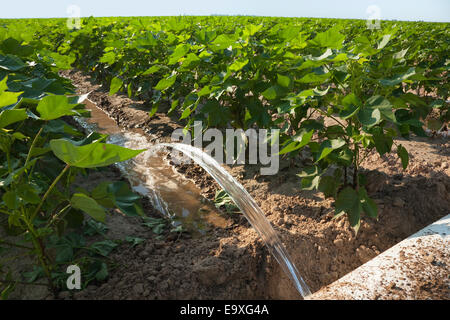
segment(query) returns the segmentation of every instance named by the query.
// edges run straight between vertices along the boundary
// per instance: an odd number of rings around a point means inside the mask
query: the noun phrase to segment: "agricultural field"
[[[449,69],[450,29],[448,23],[382,21],[380,28],[368,28],[365,20],[223,16],[170,17],[83,18],[77,27],[69,28],[66,19],[0,19],[0,299],[297,299],[301,296],[246,218],[242,208],[199,164],[180,164],[165,151],[139,167],[150,146],[170,141],[175,128],[196,136],[196,123],[201,123],[200,131],[268,130],[267,144],[279,143],[277,174],[261,175],[263,164],[235,161],[222,167],[246,189],[268,219],[312,292],[318,291],[429,224],[450,213]],[[417,283],[416,299],[449,299],[446,279],[433,278]],[[69,291],[67,266],[77,265],[82,273],[81,287]],[[119,145],[112,142],[119,133],[142,139],[145,143]],[[141,184],[152,169],[162,173],[143,191]],[[432,262],[448,271],[449,256],[436,256]],[[226,156],[239,156],[239,150],[226,148]],[[138,178],[128,176],[126,170],[137,172]],[[160,199],[151,196],[158,187]],[[98,125],[87,131],[88,123]],[[165,211],[158,201],[166,201]]]

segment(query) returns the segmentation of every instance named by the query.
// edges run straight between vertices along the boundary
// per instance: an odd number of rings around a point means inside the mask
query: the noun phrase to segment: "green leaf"
[[[169,65],[171,65],[177,63],[180,59],[181,58],[189,52],[189,50],[190,46],[187,44],[179,44],[176,48],[172,54],[169,58],[168,66]]]
[[[0,108],[11,105],[17,103],[18,99],[18,97],[24,92],[1,92],[0,90]]]
[[[315,38],[309,41],[309,43],[315,46],[328,48],[337,49],[341,48],[344,40],[345,40],[345,35],[344,35],[339,32],[340,28],[341,27],[333,27],[335,28],[331,28],[324,32],[320,33],[317,34]]]
[[[381,128],[374,128],[373,135],[375,146],[379,154],[382,155],[391,151],[392,146],[393,142],[392,138],[384,134],[383,129]]]
[[[269,88],[262,92],[263,97],[267,99],[268,100],[273,100],[277,98],[277,90],[275,86],[274,86],[269,87]]]
[[[171,87],[175,82],[177,77],[176,74],[174,74],[170,76],[159,81],[157,85],[153,88],[156,90],[158,90],[162,91],[167,89]]]
[[[5,69],[9,71],[17,71],[22,69],[26,67],[27,66],[19,57],[12,55],[9,54],[5,56],[0,55],[0,69]]]
[[[239,71],[248,64],[249,60],[247,59],[240,58],[235,61],[229,66],[228,70],[232,72],[237,72]]]
[[[306,177],[301,180],[301,185],[302,189],[307,190],[309,190],[318,189],[321,177],[320,176],[317,176],[313,177]]]
[[[36,204],[40,203],[41,199],[37,190],[32,185],[26,184],[22,184],[17,187],[17,193],[20,198],[27,203]]]
[[[5,110],[0,113],[0,128],[3,128],[9,125],[17,122],[22,121],[28,118],[28,116],[25,109],[14,109],[12,110]]]
[[[54,120],[63,116],[74,115],[78,113],[72,109],[76,107],[76,104],[69,104],[68,98],[65,96],[53,95],[55,96],[48,96],[43,98],[39,103],[36,109],[39,113],[42,120]]]
[[[360,110],[358,114],[358,118],[361,123],[362,124],[369,127],[373,126],[377,124],[381,121],[381,113],[379,109],[365,106],[365,107]]]
[[[317,162],[324,158],[334,150],[338,149],[345,145],[345,140],[344,140],[340,138],[336,139],[326,140],[321,143],[320,148],[318,154],[318,159],[315,161]]]
[[[7,88],[7,82],[8,76],[5,76],[0,82],[0,96]]]
[[[90,144],[81,146],[77,146],[65,139],[55,139],[50,141],[50,147],[55,155],[61,160],[67,164],[75,167],[86,168],[90,168],[106,166],[119,162],[121,162],[132,158],[146,150],[133,150],[122,147],[116,145],[97,142]]]
[[[115,206],[121,210],[121,212],[128,216],[143,216],[144,214],[142,209],[139,203],[140,196],[131,191],[127,183],[121,181],[108,185],[107,190]]]
[[[105,63],[111,65],[116,62],[116,54],[112,51],[111,51],[104,53],[104,54],[99,60],[100,63]]]
[[[359,228],[360,224],[360,215],[362,211],[362,208],[358,193],[354,189],[350,187],[346,187],[339,193],[335,203],[335,213],[339,214],[344,211],[348,215],[350,224],[355,230],[357,232]]]
[[[19,208],[20,204],[19,199],[15,191],[9,191],[5,193],[4,192],[2,199],[5,203],[9,210],[15,210]]]
[[[335,197],[337,189],[339,183],[334,177],[330,176],[323,176],[320,180],[319,187],[318,185],[318,190],[319,190],[324,193],[325,197]]]
[[[159,71],[162,67],[159,65],[153,65],[153,66],[146,70],[143,74],[143,75],[147,75],[152,74]]]
[[[98,221],[105,222],[106,213],[103,207],[98,204],[95,200],[81,193],[77,193],[72,196],[71,201],[71,205],[75,208],[80,210],[86,213],[94,219]]]
[[[94,250],[99,254],[106,257],[107,256],[118,246],[118,244],[110,240],[103,240],[105,241],[101,241],[93,243],[90,247],[90,248]]]
[[[384,86],[393,86],[398,84],[402,82],[415,74],[416,74],[415,68],[414,67],[410,67],[405,73],[397,75],[392,78],[388,79],[383,79],[379,80],[380,84]]]
[[[193,53],[189,53],[186,57],[182,62],[181,70],[191,70],[200,64],[201,60],[197,55]]]
[[[402,163],[403,170],[405,170],[407,168],[409,161],[409,156],[407,150],[401,145],[399,145],[397,149],[397,154],[400,158]]]
[[[342,101],[344,108],[340,111],[339,116],[343,119],[345,120],[350,118],[357,114],[360,109],[361,105],[361,101],[359,100],[357,96],[352,93],[345,96],[345,97]]]
[[[135,237],[127,236],[125,239],[126,241],[131,243],[132,247],[136,247],[135,246],[140,244],[146,241],[145,240],[145,239],[137,237]]]
[[[367,195],[367,191],[364,187],[360,187],[358,191],[359,197],[359,201],[360,199],[362,209],[366,215],[373,218],[377,218],[378,214],[378,208],[375,202]]]
[[[301,136],[297,137],[297,139],[302,139],[299,141],[294,141],[289,144],[278,153],[280,155],[294,151],[299,149],[303,147],[309,143],[313,135],[314,131],[312,130],[308,132],[304,131]]]
[[[285,76],[280,74],[277,74],[277,83],[281,86],[287,88],[291,85],[292,81],[290,77],[289,76]]]
[[[62,246],[58,246],[57,248],[57,252],[55,258],[55,262],[60,263],[65,263],[70,262],[73,258],[74,252],[72,246],[68,245],[64,245]]]
[[[310,72],[297,81],[301,83],[321,83],[328,79],[330,75],[330,73],[320,73]]]
[[[120,79],[116,77],[114,77],[111,82],[109,96],[113,95],[119,91],[122,87],[123,85],[123,81]]]

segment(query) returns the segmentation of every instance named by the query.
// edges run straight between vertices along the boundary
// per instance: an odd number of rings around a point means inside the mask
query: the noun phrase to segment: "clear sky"
[[[393,20],[398,20],[450,22],[450,0],[218,0],[146,0],[56,0],[3,0],[0,9],[0,18],[18,18],[69,17],[68,7],[75,4],[80,10],[81,16],[150,16],[173,15],[207,15],[214,14],[304,17],[356,18],[361,19],[376,18],[378,12],[380,19]]]

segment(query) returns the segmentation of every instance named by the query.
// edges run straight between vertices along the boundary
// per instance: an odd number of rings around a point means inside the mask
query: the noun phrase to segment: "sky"
[[[212,14],[235,15],[278,16],[291,17],[317,17],[367,19],[396,20],[423,21],[450,22],[450,0],[222,0],[218,1],[210,0],[119,0],[39,0],[3,0],[0,11],[0,18],[33,18],[66,17],[77,15],[78,8],[80,17],[93,16],[147,16],[208,15]]]

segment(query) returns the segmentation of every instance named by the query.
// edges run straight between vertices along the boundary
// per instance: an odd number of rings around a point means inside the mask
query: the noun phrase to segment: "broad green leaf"
[[[108,51],[110,52],[106,52],[99,60],[100,63],[105,63],[111,65],[116,62],[116,54],[112,51]]]
[[[365,106],[360,110],[358,114],[358,118],[361,123],[362,124],[369,127],[373,126],[377,124],[381,121],[381,113],[379,109]]]
[[[380,155],[382,155],[391,151],[392,146],[393,142],[392,138],[384,134],[383,129],[381,128],[374,128],[373,137],[376,149]]]
[[[0,128],[3,128],[9,125],[17,122],[22,121],[28,118],[28,116],[25,109],[14,109],[12,110],[3,110],[0,114]]]
[[[266,98],[268,100],[275,100],[278,96],[280,91],[278,86],[272,86],[270,87],[261,93],[265,99]]]
[[[9,54],[5,56],[0,55],[0,69],[5,69],[11,71],[17,71],[22,69],[26,67],[27,66],[19,57],[12,55]]]
[[[123,85],[123,81],[120,79],[116,77],[114,77],[111,82],[109,96],[113,95],[119,91],[122,87]]]
[[[350,118],[357,114],[359,111],[361,106],[361,102],[357,96],[352,93],[344,97],[342,101],[344,108],[340,111],[339,116],[343,119],[345,120]]]
[[[159,65],[153,65],[153,66],[146,70],[143,74],[143,75],[147,75],[152,74],[159,71],[162,67]]]
[[[6,191],[8,192],[4,193],[2,199],[8,208],[8,209],[13,210],[15,210],[19,208],[20,204],[19,199],[15,191]]]
[[[153,88],[156,90],[164,91],[165,90],[172,86],[175,83],[177,76],[174,74],[170,76],[159,81],[158,84]]]
[[[360,187],[358,191],[359,197],[359,201],[360,199],[362,209],[366,215],[373,218],[377,218],[378,214],[378,208],[375,202],[367,195],[367,191],[364,187]]]
[[[140,196],[131,191],[127,183],[119,181],[108,185],[107,190],[115,206],[121,210],[121,212],[128,216],[143,216],[143,211],[139,203]]]
[[[8,76],[5,76],[0,82],[0,96],[7,88],[7,82]]]
[[[280,74],[277,74],[277,83],[281,86],[287,88],[290,86],[292,81],[290,77],[289,76],[285,76]]]
[[[96,242],[91,245],[90,248],[94,250],[99,254],[106,257],[107,256],[118,246],[118,244],[110,240],[104,240],[102,241]]]
[[[247,65],[249,61],[248,59],[244,59],[240,58],[232,63],[229,67],[229,71],[234,72],[240,71],[241,69]]]
[[[397,149],[397,154],[400,158],[402,163],[402,166],[404,170],[407,168],[409,161],[409,156],[407,150],[401,145],[399,145]]]
[[[336,28],[331,28],[324,32],[320,33],[317,34],[315,38],[309,41],[309,43],[315,46],[330,48],[335,49],[340,49],[342,46],[343,42],[345,39],[345,35],[344,35],[339,32],[340,28],[338,27],[334,27]]]
[[[340,139],[336,139],[326,140],[321,143],[320,148],[318,154],[318,159],[315,161],[317,162],[324,158],[334,150],[338,149],[345,145],[345,140],[338,138]]]
[[[319,184],[318,189],[319,190],[324,193],[325,197],[335,197],[337,189],[339,183],[334,177],[330,176],[323,176],[320,180]]]
[[[380,84],[384,86],[393,86],[398,84],[402,82],[415,74],[416,74],[415,68],[414,67],[410,67],[405,73],[397,75],[392,78],[388,79],[383,79],[379,80]]]
[[[171,65],[177,63],[182,57],[186,55],[189,51],[190,46],[187,44],[179,44],[175,49],[171,56],[170,55],[168,64]]]
[[[318,74],[314,72],[310,72],[297,81],[301,83],[321,83],[328,79],[330,75],[330,73],[326,73]]]
[[[225,49],[229,47],[235,43],[235,41],[230,35],[224,34],[220,34],[212,43],[212,48],[216,50],[221,50]]]
[[[81,193],[77,193],[72,196],[71,201],[71,205],[75,208],[80,210],[86,213],[90,216],[97,221],[105,222],[106,213],[103,207],[98,204],[95,200]]]
[[[294,141],[289,144],[279,152],[279,156],[280,155],[294,151],[299,149],[307,145],[310,141],[313,135],[314,131],[312,130],[308,132],[301,132],[303,133],[296,138],[301,140]]]
[[[348,215],[350,224],[355,230],[357,232],[359,228],[360,224],[360,217],[362,210],[362,206],[359,198],[359,194],[351,187],[347,187],[340,191],[335,203],[335,213],[339,214],[344,211]]]
[[[27,184],[22,184],[18,186],[17,187],[17,193],[20,198],[27,203],[36,204],[40,203],[41,199],[40,197],[37,189],[31,185]]]
[[[17,103],[18,99],[18,97],[24,92],[1,92],[0,90],[0,108],[11,105]]]
[[[107,208],[112,208],[114,207],[114,203],[108,190],[108,186],[113,183],[105,181],[103,182],[102,182],[93,189],[91,193],[92,198],[93,198],[101,205]]]
[[[197,55],[193,53],[189,53],[186,58],[182,61],[182,64],[181,69],[184,70],[191,70],[200,64],[201,60]]]
[[[124,240],[130,243],[131,243],[132,247],[136,247],[135,246],[145,242],[145,239],[137,237],[126,236],[128,237],[124,238],[126,239]]]
[[[65,96],[53,95],[55,96],[47,96],[42,99],[39,103],[36,109],[39,113],[42,120],[54,120],[63,116],[74,115],[78,113],[72,109],[77,106],[74,104],[69,104],[68,98]]]
[[[132,158],[146,150],[133,150],[122,147],[116,145],[97,142],[82,146],[77,146],[65,139],[50,140],[50,147],[55,155],[61,160],[67,164],[75,167],[86,168],[90,168],[106,166]]]

